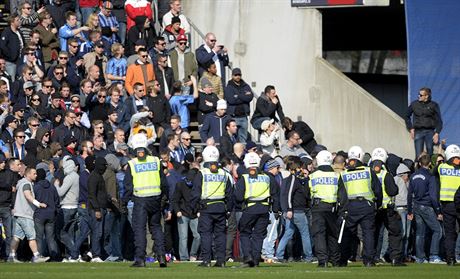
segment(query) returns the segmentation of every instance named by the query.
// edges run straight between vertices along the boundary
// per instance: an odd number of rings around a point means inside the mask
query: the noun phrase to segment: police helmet
[[[218,162],[219,158],[219,150],[214,146],[208,146],[206,147],[205,147],[202,153],[204,163],[209,162]]]
[[[316,161],[318,166],[327,165],[331,165],[333,161],[333,159],[332,155],[329,151],[325,150],[323,150],[319,152],[316,157]]]
[[[364,152],[362,148],[358,146],[353,146],[349,149],[348,154],[348,159],[350,160],[354,159],[359,161],[362,162],[363,162],[364,154]]]
[[[142,148],[147,148],[147,137],[146,135],[142,133],[134,134],[131,140],[131,144],[133,149]]]
[[[456,157],[460,158],[460,150],[459,146],[455,145],[456,144],[452,144],[448,146],[445,151],[446,159],[448,161],[452,158]]]
[[[246,154],[243,161],[246,168],[255,168],[259,167],[261,159],[260,158],[258,154],[254,152],[251,152]]]
[[[383,162],[384,163],[386,163],[387,158],[388,160],[388,155],[384,148],[376,148],[372,151],[372,155],[371,160],[374,161],[379,160]]]

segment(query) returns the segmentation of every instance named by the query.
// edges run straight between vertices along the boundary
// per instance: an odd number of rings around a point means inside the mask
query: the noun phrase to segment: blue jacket
[[[0,56],[2,56],[5,60],[9,62],[16,63],[19,61],[20,57],[20,48],[18,47],[20,44],[20,40],[16,33],[12,31],[10,26],[9,26],[5,28],[0,37]],[[22,38],[22,39],[24,43],[24,39]]]
[[[34,195],[35,195],[35,199],[42,203],[44,203],[48,206],[45,208],[37,208],[34,213],[34,219],[45,220],[53,220],[56,218],[58,207],[59,209],[60,199],[58,193],[55,187],[51,185],[48,180],[42,180],[35,183],[33,187]]]
[[[428,206],[433,207],[436,213],[436,214],[440,214],[440,205],[438,199],[438,192],[437,185],[435,177],[431,174],[429,170],[425,168],[421,168],[414,173],[410,178],[409,187],[407,197],[408,213],[411,214],[413,213],[413,204]]]
[[[198,48],[197,48],[195,53],[199,68],[199,76],[201,77],[203,73],[206,69],[206,64],[213,60],[215,54],[212,50],[209,54],[208,52],[204,46],[205,45],[202,45]],[[222,80],[222,84],[225,85],[226,78],[225,71],[225,66],[229,66],[229,60],[228,55],[226,55],[218,54],[218,57],[222,73],[221,80]]]
[[[250,112],[250,104],[254,96],[253,92],[248,84],[242,80],[240,81],[240,85],[238,85],[232,80],[230,80],[224,90],[224,98],[227,102],[228,105],[227,110],[227,114],[233,117],[249,116]]]
[[[200,136],[203,143],[204,143],[208,140],[206,139],[213,137],[216,143],[220,143],[220,140],[222,136],[226,133],[226,125],[227,121],[231,119],[228,115],[224,114],[226,115],[219,117],[216,112],[215,112],[205,116],[204,120],[203,125],[200,130]]]

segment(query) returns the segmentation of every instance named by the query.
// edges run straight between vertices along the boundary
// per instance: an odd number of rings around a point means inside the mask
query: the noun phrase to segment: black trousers
[[[259,262],[264,239],[267,234],[267,229],[269,222],[269,216],[268,212],[260,214],[254,214],[243,212],[239,225],[240,236],[244,259],[245,262],[252,260],[257,265]]]
[[[334,265],[338,265],[340,258],[339,246],[338,241],[339,228],[338,219],[337,213],[331,211],[327,211],[315,210],[315,206],[312,209],[312,225],[311,229],[314,242],[314,247],[315,253],[318,259],[319,264],[330,262]]]
[[[403,254],[402,253],[402,242],[401,223],[401,219],[399,214],[395,210],[391,209],[381,209],[377,211],[375,222],[376,222],[375,237],[375,243],[377,246],[380,229],[384,225],[388,232],[388,237],[390,253],[390,260],[402,261]]]
[[[455,260],[455,250],[457,237],[456,224],[457,222],[460,226],[460,218],[457,216],[454,202],[442,202],[443,224],[444,225],[445,237],[444,243],[446,255],[446,260]]]

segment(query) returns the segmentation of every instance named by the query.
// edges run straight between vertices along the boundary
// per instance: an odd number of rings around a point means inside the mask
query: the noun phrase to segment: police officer
[[[203,168],[195,177],[193,182],[192,201],[192,205],[193,209],[199,202],[199,209],[198,231],[201,237],[201,253],[203,261],[198,265],[201,267],[211,267],[212,239],[214,235],[214,243],[216,262],[214,267],[225,267],[226,232],[226,219],[227,213],[231,211],[232,186],[224,170],[221,169],[218,164],[219,156],[219,152],[217,148],[213,146],[207,146],[202,153],[204,164]]]
[[[124,180],[126,191],[123,201],[126,203],[131,199],[134,203],[132,225],[133,223],[135,253],[135,260],[131,267],[145,267],[146,243],[146,225],[148,222],[154,243],[154,251],[158,259],[160,267],[166,267],[165,248],[164,246],[165,242],[161,224],[162,210],[162,202],[163,196],[168,197],[168,187],[166,177],[164,177],[159,158],[147,154],[147,139],[145,134],[140,133],[133,136],[132,141],[132,146],[137,156],[128,162],[128,168]],[[172,216],[169,210],[166,214],[165,220],[169,220]]]
[[[456,238],[457,240],[456,222],[460,224],[460,219],[456,212],[456,207],[454,201],[456,195],[460,190],[460,150],[459,146],[452,144],[447,147],[445,151],[446,159],[446,163],[441,163],[435,171],[435,175],[439,177],[440,189],[440,199],[442,211],[442,215],[445,233],[445,238],[444,242],[445,246],[447,264],[452,266],[456,264],[455,254]]]
[[[257,153],[248,153],[244,159],[244,163],[246,171],[238,181],[236,185],[234,195],[236,203],[243,203],[243,212],[239,224],[240,237],[243,253],[243,262],[240,267],[251,267],[258,266],[264,239],[267,233],[267,227],[269,223],[269,218],[270,204],[273,212],[277,214],[280,210],[279,205],[279,191],[275,181],[270,179],[270,177],[259,170],[260,162],[261,159]]]
[[[344,199],[345,195],[338,196],[338,186],[339,174],[335,172],[332,166],[333,158],[331,153],[325,149],[317,153],[316,160],[318,167],[316,171],[309,175],[309,185],[312,203],[312,235],[315,244],[314,248],[318,261],[318,267],[327,267],[330,261],[334,267],[340,265],[340,255],[338,241],[339,230],[337,224],[337,204],[340,198]]]
[[[362,164],[364,152],[360,146],[352,146],[348,152],[348,165],[345,171],[342,172],[339,178],[339,189],[344,187],[347,197],[346,203],[341,207],[340,212],[341,218],[345,220],[345,239],[342,248],[341,261],[340,265],[346,266],[351,253],[351,237],[357,235],[357,226],[360,225],[363,233],[363,264],[367,267],[375,266],[374,260],[375,252],[374,240],[375,226],[375,209],[381,206],[382,196],[381,185],[374,171]]]
[[[401,216],[396,212],[394,198],[398,193],[398,188],[393,177],[385,168],[386,168],[385,164],[388,157],[387,152],[382,148],[377,148],[373,150],[371,159],[372,161],[372,168],[376,174],[381,184],[383,198],[382,199],[382,205],[378,210],[376,216],[376,221],[375,240],[377,245],[382,225],[384,225],[388,232],[388,237],[389,243],[391,264],[394,266],[406,266],[402,261],[403,256],[402,251]]]

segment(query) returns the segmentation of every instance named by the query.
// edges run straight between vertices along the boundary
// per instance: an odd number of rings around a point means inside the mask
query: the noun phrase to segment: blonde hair
[[[96,13],[91,13],[87,20],[86,25],[86,26],[90,27],[91,30],[101,30],[98,19],[98,14]],[[96,26],[93,24],[92,23],[96,18],[98,22],[98,25]]]
[[[111,46],[111,50],[112,56],[115,56],[116,52],[120,50],[123,46],[119,43],[115,43]]]

